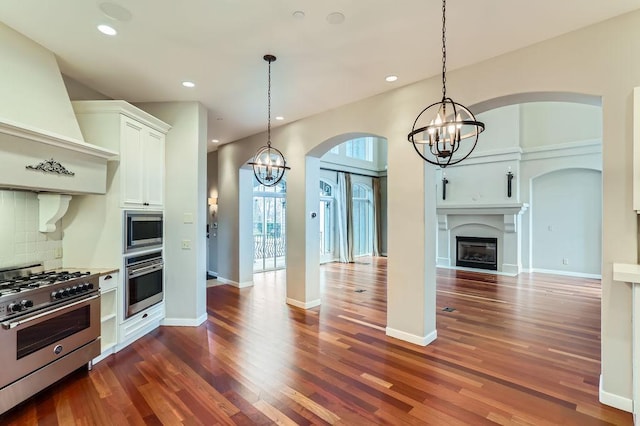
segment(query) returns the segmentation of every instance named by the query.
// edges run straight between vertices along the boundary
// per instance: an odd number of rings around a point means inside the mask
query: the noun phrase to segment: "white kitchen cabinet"
[[[163,301],[144,310],[126,319],[120,326],[120,342],[118,348],[120,349],[126,347],[136,340],[142,337],[159,326],[162,321],[165,317],[165,306]]]
[[[121,183],[122,207],[135,207],[159,209],[163,208],[164,182],[164,153],[165,135],[148,127],[128,117],[123,117],[121,123],[121,164],[123,177]]]
[[[120,163],[117,169],[112,170],[113,178],[108,193],[118,192],[120,207],[138,209],[162,210],[164,202],[165,148],[165,136],[171,126],[125,101],[74,101],[72,104],[82,132],[85,139],[96,145],[118,151],[120,155]]]

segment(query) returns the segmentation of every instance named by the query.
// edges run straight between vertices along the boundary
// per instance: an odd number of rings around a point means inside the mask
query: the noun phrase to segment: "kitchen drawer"
[[[161,302],[125,320],[120,327],[120,339],[119,346],[124,347],[158,327],[165,316],[165,309],[164,302]]]
[[[99,286],[101,291],[109,290],[113,288],[118,288],[119,284],[119,272],[115,272],[107,274],[101,275],[99,279]]]

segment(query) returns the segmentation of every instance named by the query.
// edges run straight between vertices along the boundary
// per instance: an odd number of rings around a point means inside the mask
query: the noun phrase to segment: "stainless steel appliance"
[[[133,256],[129,256],[125,258],[126,268],[125,291],[125,319],[163,300],[163,265],[162,250]]]
[[[100,354],[100,306],[99,275],[87,272],[45,271],[41,264],[0,270],[0,414],[6,411],[85,364],[91,369],[91,360]]]
[[[156,247],[162,247],[163,239],[163,212],[125,210],[124,215],[124,239],[125,243],[124,252],[129,253],[141,249],[148,249]]]

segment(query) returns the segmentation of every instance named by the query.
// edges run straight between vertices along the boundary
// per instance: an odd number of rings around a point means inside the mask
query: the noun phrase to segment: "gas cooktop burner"
[[[98,274],[80,271],[75,272],[54,270],[44,271],[41,265],[29,265],[29,266],[0,270],[0,320],[10,317],[14,317],[36,310],[59,304],[92,294],[98,290]]]
[[[63,282],[91,274],[88,272],[51,271],[50,271],[21,277],[17,277],[0,283],[0,291],[5,290],[10,290],[17,292],[24,290],[32,289],[59,282]]]

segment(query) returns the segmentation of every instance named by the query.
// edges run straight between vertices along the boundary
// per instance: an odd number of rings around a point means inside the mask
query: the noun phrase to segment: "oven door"
[[[126,292],[126,302],[125,317],[127,318],[163,300],[163,265],[161,257],[153,261],[127,267]]]
[[[1,335],[0,364],[2,371],[0,383],[1,388],[95,340],[100,337],[100,293],[89,297],[47,310],[40,311],[3,322],[0,331]]]

